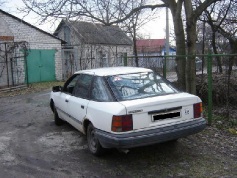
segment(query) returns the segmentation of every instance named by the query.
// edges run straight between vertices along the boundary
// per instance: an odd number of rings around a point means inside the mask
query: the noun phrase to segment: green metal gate
[[[42,82],[47,81],[55,81],[55,50],[41,50],[31,49],[28,56],[27,57],[27,71],[28,83]]]

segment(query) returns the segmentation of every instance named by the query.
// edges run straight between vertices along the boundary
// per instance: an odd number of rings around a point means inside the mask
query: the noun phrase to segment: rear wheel
[[[100,145],[99,141],[96,136],[95,131],[95,130],[94,126],[90,123],[87,129],[87,137],[88,147],[91,153],[97,156],[102,155],[104,153],[105,149]]]
[[[65,122],[63,120],[59,118],[56,107],[55,106],[54,104],[54,120],[56,125],[59,126],[63,124]]]

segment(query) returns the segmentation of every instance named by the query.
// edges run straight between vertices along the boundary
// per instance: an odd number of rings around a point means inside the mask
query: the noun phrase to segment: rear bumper
[[[199,119],[195,119],[187,122],[183,122],[178,124],[161,127],[155,129],[138,132],[129,133],[117,134],[110,133],[102,131],[97,129],[96,132],[97,137],[99,140],[102,147],[107,148],[130,148],[142,146],[150,145],[176,139],[183,137],[185,137],[199,132],[203,130],[206,126],[206,121],[203,117]]]

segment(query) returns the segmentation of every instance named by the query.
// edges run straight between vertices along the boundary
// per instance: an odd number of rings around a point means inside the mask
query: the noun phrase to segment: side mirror
[[[52,89],[53,92],[58,92],[62,91],[62,87],[60,86],[53,86]]]

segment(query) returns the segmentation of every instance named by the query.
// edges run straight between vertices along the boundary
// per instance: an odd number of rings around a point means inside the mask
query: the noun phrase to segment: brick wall
[[[10,30],[14,37],[14,41],[16,42],[21,41],[26,41],[29,43],[30,49],[54,49],[56,50],[55,57],[55,71],[56,79],[58,80],[62,80],[62,70],[61,49],[61,41],[58,39],[31,26],[24,23],[18,19],[12,18],[12,17],[0,12],[0,21],[5,21],[3,22],[7,25],[6,26],[0,26],[0,36],[3,35],[4,31],[8,31]]]

